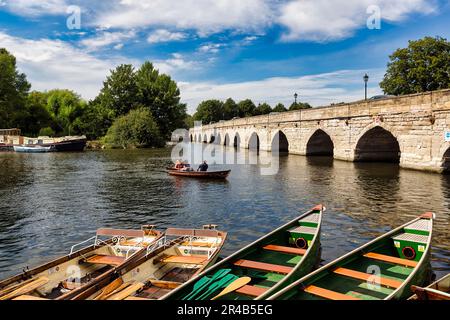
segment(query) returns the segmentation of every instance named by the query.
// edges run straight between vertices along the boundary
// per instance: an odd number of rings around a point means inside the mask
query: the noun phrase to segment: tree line
[[[30,92],[31,85],[27,80],[26,75],[18,71],[15,57],[5,49],[0,49],[0,128],[20,128],[23,134],[31,136],[42,135],[48,136],[85,135],[92,140],[101,138],[112,146],[129,147],[162,146],[166,140],[170,139],[172,131],[179,128],[188,128],[190,117],[187,113],[187,105],[180,102],[180,91],[176,83],[170,76],[161,73],[149,62],[145,62],[138,70],[127,64],[121,65],[111,71],[104,81],[103,86],[98,95],[91,101],[84,101],[76,92],[66,89],[57,89],[44,92],[34,91]]]
[[[205,124],[208,124],[212,122],[217,122],[223,120],[230,120],[234,118],[239,118],[262,115],[273,113],[277,113],[295,110],[313,108],[308,103],[294,102],[287,109],[282,103],[278,103],[273,109],[268,103],[263,103],[256,106],[252,100],[248,99],[243,100],[237,103],[232,98],[228,98],[226,101],[222,101],[213,99],[204,101],[199,104],[196,111],[193,116],[193,121],[201,121]]]
[[[25,74],[18,71],[15,57],[5,49],[0,48],[0,128],[20,128],[24,135],[34,136],[39,135],[57,136],[70,135],[86,135],[90,140],[101,139],[112,146],[127,147],[162,146],[170,137],[174,129],[193,127],[193,120],[200,121],[206,124],[223,120],[268,114],[274,112],[311,108],[308,103],[294,103],[287,109],[281,102],[272,108],[269,104],[263,103],[256,106],[252,100],[248,99],[236,103],[231,97],[225,101],[215,100],[208,100],[201,102],[193,116],[187,115],[187,105],[180,102],[180,91],[175,81],[168,75],[160,73],[150,62],[146,62],[137,69],[130,64],[122,64],[109,72],[98,95],[90,101],[85,101],[76,92],[66,89],[56,89],[43,92],[32,90]],[[384,78],[380,85],[386,95],[401,95],[450,88],[450,43],[443,37],[426,37],[409,43],[408,47],[398,49],[391,55]]]

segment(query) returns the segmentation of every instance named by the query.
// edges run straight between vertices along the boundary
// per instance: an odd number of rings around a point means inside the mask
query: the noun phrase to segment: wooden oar
[[[222,278],[228,274],[232,270],[230,269],[220,269],[211,277],[205,276],[203,277],[194,284],[193,289],[190,293],[183,298],[183,300],[191,300],[203,290],[210,284],[217,280]]]
[[[39,277],[33,281],[24,285],[9,293],[1,297],[0,296],[0,300],[7,300],[12,299],[19,296],[24,295],[33,291],[44,285],[49,282],[49,279],[45,277]]]
[[[139,290],[144,287],[144,284],[139,282],[138,282],[130,285],[126,288],[122,290],[115,294],[108,297],[107,300],[122,300],[137,292]]]
[[[210,300],[215,300],[225,295],[235,291],[239,289],[249,283],[252,279],[249,277],[242,277],[237,279],[228,285],[224,290]]]
[[[116,279],[101,290],[100,294],[93,299],[94,300],[102,300],[108,295],[114,291],[118,288],[123,284],[123,280],[122,278],[118,278]]]
[[[35,278],[29,278],[31,279],[26,280],[11,286],[5,288],[1,290],[0,291],[0,296],[2,296],[11,292],[17,289],[18,288],[23,286],[27,284],[36,280]]]

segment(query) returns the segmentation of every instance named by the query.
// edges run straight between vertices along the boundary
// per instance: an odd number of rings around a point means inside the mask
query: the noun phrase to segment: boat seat
[[[365,257],[370,259],[382,261],[394,264],[401,265],[408,267],[416,267],[418,263],[415,261],[386,255],[379,254],[377,253],[371,252],[363,255]]]
[[[169,263],[188,264],[202,264],[209,259],[208,258],[207,256],[180,256],[174,255],[176,256],[172,256],[164,257],[163,259],[159,260],[164,263]]]
[[[357,298],[349,295],[348,295],[333,291],[319,287],[312,285],[310,285],[304,289],[305,292],[324,298],[332,300],[361,300]]]
[[[116,256],[102,255],[94,255],[90,257],[85,259],[84,258],[84,262],[94,264],[101,264],[113,266],[118,266],[123,263],[126,259],[125,257]]]
[[[236,293],[244,295],[253,297],[257,297],[263,294],[267,291],[267,289],[250,285],[246,285],[235,291]]]
[[[306,252],[306,250],[304,249],[297,248],[284,246],[274,245],[267,245],[263,247],[263,249],[271,251],[273,251],[290,254],[300,255],[304,255]]]
[[[340,267],[335,270],[334,269],[334,273],[348,277],[365,281],[370,281],[371,278],[375,276],[371,274],[361,272],[353,270]],[[381,277],[376,276],[379,280],[380,282],[379,284],[386,287],[391,288],[399,288],[402,284],[402,282],[392,279]]]
[[[206,247],[211,248],[213,245],[213,243],[201,242],[184,242],[180,245],[186,246],[201,247]]]
[[[273,264],[259,262],[241,259],[235,262],[234,265],[239,266],[245,268],[253,269],[261,271],[271,272],[285,274],[289,274],[293,269],[293,268],[285,266]]]
[[[51,300],[49,299],[43,298],[30,295],[23,295],[19,296],[11,300],[28,300],[26,301],[33,300]]]

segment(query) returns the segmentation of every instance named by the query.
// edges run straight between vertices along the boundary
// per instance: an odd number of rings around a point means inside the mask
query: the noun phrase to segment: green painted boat
[[[321,247],[320,242],[320,235],[322,216],[325,209],[322,205],[318,205],[295,219],[271,232],[211,267],[164,297],[165,300],[210,300],[233,282],[242,277],[251,277],[250,282],[234,291],[221,297],[220,300],[261,300],[273,294],[296,280],[312,271],[320,262]]]
[[[425,213],[417,218],[379,237],[296,281],[268,298],[268,300],[388,300],[407,299],[411,294],[411,285],[424,284],[428,279],[431,271],[430,260],[430,253],[434,213]]]

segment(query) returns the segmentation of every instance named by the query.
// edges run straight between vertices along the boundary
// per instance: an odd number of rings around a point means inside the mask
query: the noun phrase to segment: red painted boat
[[[226,179],[231,171],[232,170],[220,171],[184,171],[173,168],[167,168],[168,175],[177,176],[194,178],[213,179]]]

